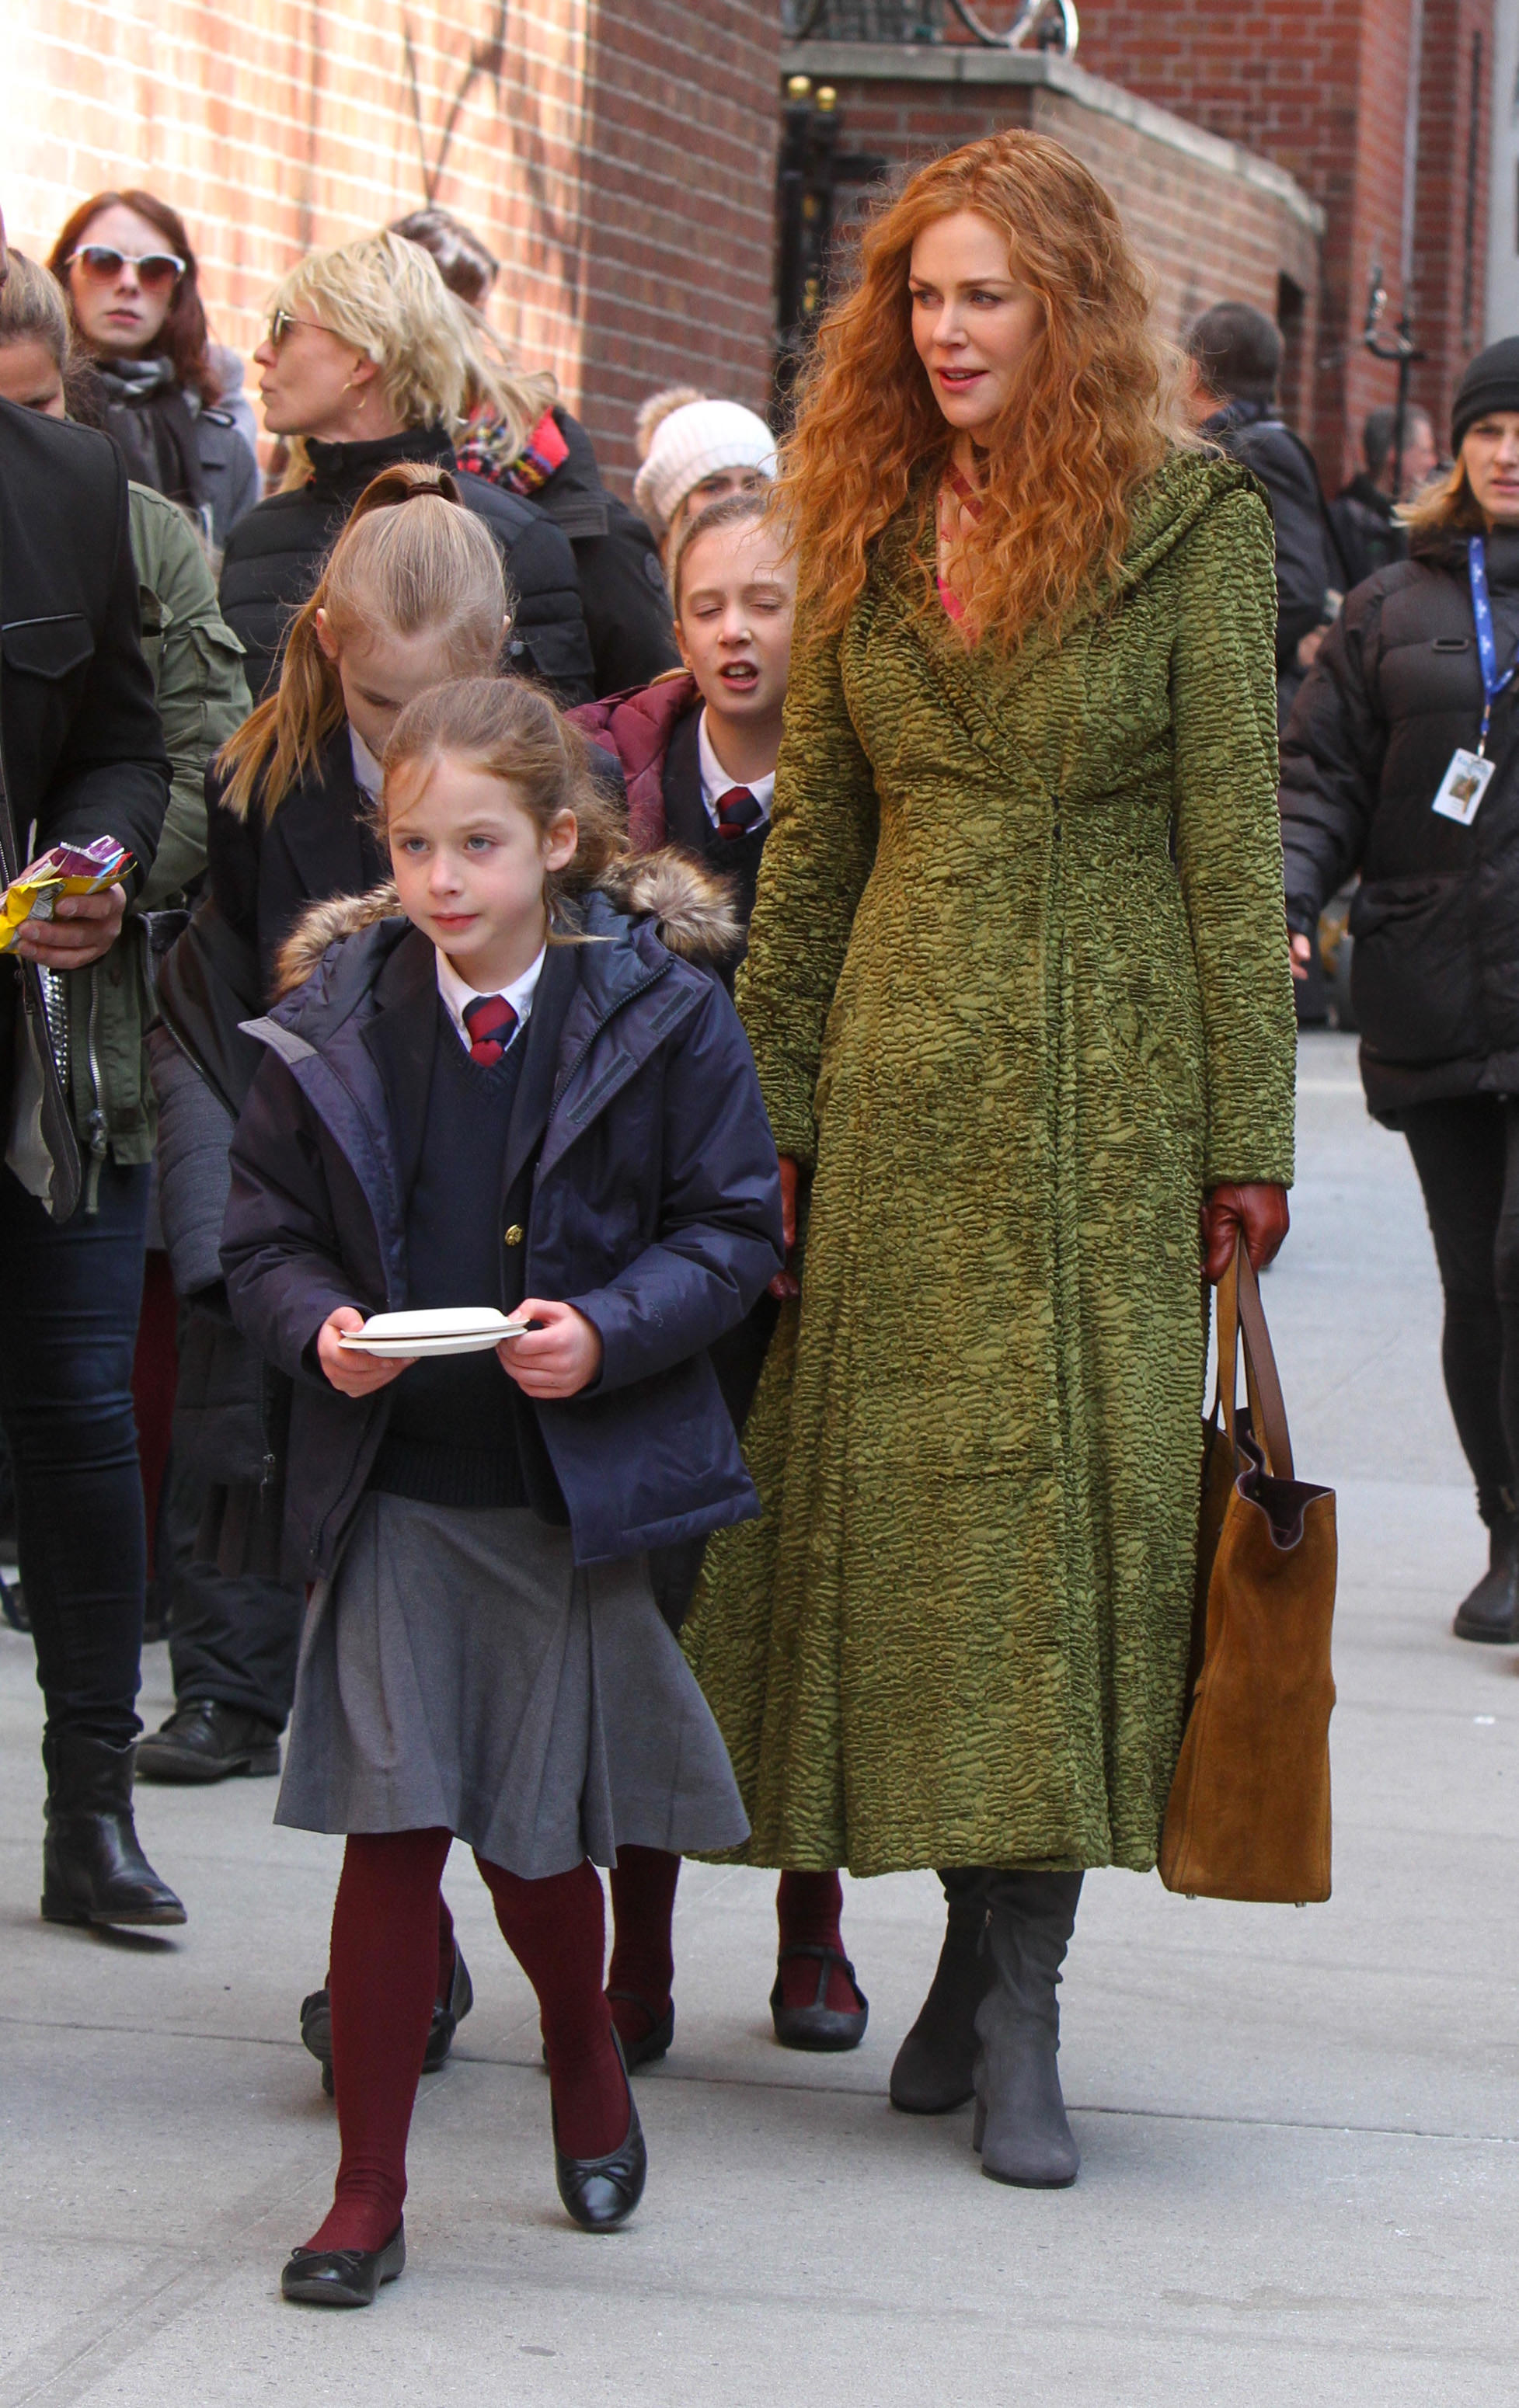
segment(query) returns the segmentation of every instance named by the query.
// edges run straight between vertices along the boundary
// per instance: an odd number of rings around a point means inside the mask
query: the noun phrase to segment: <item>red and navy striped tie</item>
[[[737,839],[748,833],[764,819],[764,810],[748,786],[738,785],[729,789],[717,798],[715,807],[719,830],[724,838]]]
[[[474,997],[464,1009],[462,1017],[470,1039],[470,1059],[480,1067],[491,1068],[501,1060],[518,1023],[518,1014],[503,995]]]

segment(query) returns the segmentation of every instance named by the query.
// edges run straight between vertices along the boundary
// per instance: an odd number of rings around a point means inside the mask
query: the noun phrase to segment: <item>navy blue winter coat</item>
[[[503,1195],[530,1179],[521,1293],[568,1301],[597,1326],[605,1353],[596,1384],[574,1398],[533,1406],[582,1565],[671,1544],[758,1514],[759,1505],[705,1350],[748,1312],[783,1260],[778,1165],[751,1054],[732,1005],[716,978],[667,947],[708,954],[738,938],[719,886],[679,855],[631,859],[577,908],[591,943],[551,948],[523,1041],[528,1045],[509,1143]],[[268,1048],[236,1127],[222,1259],[236,1324],[295,1383],[287,1484],[287,1550],[309,1579],[329,1573],[378,1451],[394,1389],[354,1400],[334,1390],[316,1364],[315,1338],[337,1305],[387,1312],[407,1306],[406,1202],[424,1118],[437,1009],[434,951],[381,891],[315,907],[301,938],[315,968],[263,1019],[244,1025]]]

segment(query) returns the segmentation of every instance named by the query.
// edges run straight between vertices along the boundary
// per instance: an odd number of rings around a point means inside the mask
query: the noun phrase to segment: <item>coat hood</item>
[[[733,904],[730,882],[671,847],[650,854],[623,856],[605,870],[591,892],[624,920],[652,922],[653,932],[670,953],[700,967],[715,968],[740,952],[744,936]],[[401,916],[396,888],[389,881],[360,895],[337,896],[308,908],[277,955],[274,1000],[282,1001],[316,971],[330,949],[365,929]]]

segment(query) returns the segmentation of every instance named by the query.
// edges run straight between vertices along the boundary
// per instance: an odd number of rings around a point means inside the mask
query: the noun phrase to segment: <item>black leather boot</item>
[[[234,1775],[255,1777],[278,1776],[281,1767],[278,1730],[255,1715],[212,1699],[194,1699],[179,1706],[156,1733],[147,1735],[137,1743],[135,1771],[136,1780],[180,1784],[214,1783]]]
[[[1060,1970],[1074,1925],[1082,1877],[1078,1873],[991,1870],[986,1876],[987,1940],[995,1978],[977,2012],[976,2114],[973,2140],[987,2177],[1022,2187],[1064,2187],[1075,2181],[1081,2159],[1065,2114],[1057,2066],[1059,2019],[1056,1994]]]
[[[125,1926],[179,1926],[188,1919],[181,1901],[152,1870],[136,1837],[132,1811],[133,1749],[66,1729],[46,1733],[42,1748],[48,1778],[42,1916],[56,1922]]]
[[[986,1922],[983,1868],[958,1868],[940,1871],[948,1909],[945,1936],[933,1981],[916,2020],[897,2052],[890,2078],[890,2102],[900,2111],[919,2114],[950,2113],[971,2098],[977,2044],[974,2017],[993,1976],[992,1957],[982,1944]]]
[[[1496,1512],[1489,1524],[1489,1569],[1459,1606],[1453,1626],[1454,1635],[1464,1640],[1500,1644],[1519,1641],[1519,1515],[1511,1511]]]

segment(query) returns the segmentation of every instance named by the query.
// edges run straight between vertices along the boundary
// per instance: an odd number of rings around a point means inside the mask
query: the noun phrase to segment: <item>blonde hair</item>
[[[561,941],[575,941],[579,931],[554,926],[559,900],[591,888],[629,848],[622,815],[593,778],[589,742],[543,692],[514,680],[463,678],[430,689],[407,706],[398,718],[385,750],[383,788],[379,806],[381,835],[396,804],[395,782],[400,771],[450,755],[512,788],[512,796],[543,834],[563,811],[573,812],[578,827],[577,852],[566,868],[546,874],[545,896],[552,932]]]
[[[432,255],[414,241],[387,231],[307,254],[270,295],[269,309],[315,322],[375,363],[386,408],[403,427],[440,424],[452,437],[472,411],[485,405],[504,423],[519,450],[554,395],[552,377],[521,373],[511,365],[485,317],[449,290]],[[294,437],[281,491],[303,485],[310,474],[305,441]]]
[[[674,540],[667,572],[673,612],[679,623],[686,559],[695,543],[706,536],[730,527],[767,522],[778,517],[770,493],[740,493],[725,495],[679,525]],[[783,555],[789,555],[795,548],[784,531],[778,524],[778,541]]]
[[[401,636],[433,632],[443,647],[452,674],[488,671],[500,653],[509,602],[500,555],[485,523],[463,505],[457,482],[449,472],[421,463],[398,463],[374,479],[361,495],[335,544],[313,593],[296,615],[287,637],[277,692],[260,704],[217,755],[217,768],[231,779],[222,801],[239,819],[247,816],[256,795],[265,821],[316,762],[346,715],[337,666],[322,652],[316,624],[319,610],[338,645],[377,624]]]
[[[990,433],[979,525],[962,540],[964,633],[1013,651],[1035,624],[1058,623],[1117,566],[1128,538],[1136,491],[1187,437],[1175,393],[1174,366],[1153,333],[1148,282],[1107,190],[1068,149],[1046,136],[1010,129],[972,143],[924,166],[879,208],[863,235],[854,279],[824,317],[777,490],[801,538],[799,621],[818,636],[838,632],[865,585],[874,541],[898,513],[910,509],[924,538],[956,437],[938,408],[913,342],[909,277],[913,242],[929,224],[963,211],[986,219],[1005,242],[1011,270],[1037,296],[1042,322],[1001,424]],[[933,558],[924,557],[920,603],[925,613],[937,609]]]
[[[13,248],[7,251],[8,275],[0,289],[0,348],[30,340],[40,341],[63,377],[68,369],[71,351],[70,322],[64,295],[52,273]]]
[[[1452,466],[1428,483],[1414,498],[1397,507],[1394,516],[1411,535],[1444,532],[1481,532],[1485,524],[1485,517],[1471,489],[1462,458],[1458,454]]]

